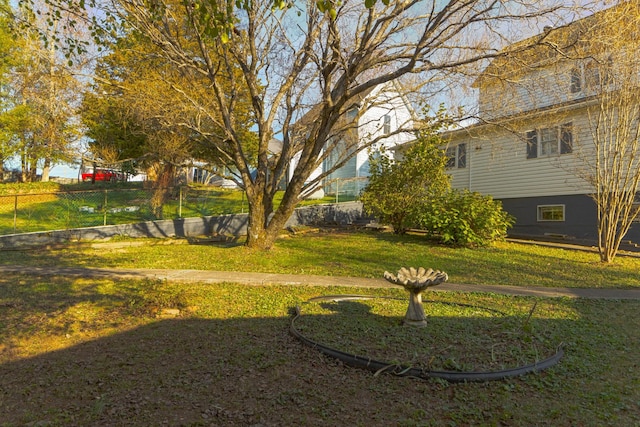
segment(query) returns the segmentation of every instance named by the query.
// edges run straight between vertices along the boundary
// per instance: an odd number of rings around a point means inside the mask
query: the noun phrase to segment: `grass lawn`
[[[94,185],[90,183],[82,183],[71,185],[59,185],[52,183],[10,184],[0,184],[0,234],[7,234],[87,227],[92,226],[133,223],[158,219],[153,214],[150,203],[153,190],[144,187],[142,182],[126,182],[111,183],[99,182]],[[221,215],[247,212],[247,202],[243,191],[206,186],[194,185],[171,189],[168,200],[163,207],[163,219],[169,219]],[[319,200],[304,200],[299,206],[322,203],[335,203],[335,197],[327,197]],[[278,206],[282,198],[283,192],[278,192],[273,203]],[[354,200],[342,196],[341,201]]]
[[[231,426],[467,426],[471,425],[640,426],[640,358],[640,301],[610,301],[524,298],[486,294],[434,293],[425,307],[430,325],[417,331],[399,325],[405,305],[386,300],[318,304],[306,303],[313,296],[355,292],[348,288],[219,285],[29,277],[17,274],[0,278],[0,426],[134,425]],[[449,384],[443,381],[404,378],[347,367],[296,341],[288,332],[291,308],[299,304],[304,312],[297,325],[306,335],[344,350],[416,366],[451,369],[496,369],[538,360],[563,342],[565,356],[558,365],[541,373],[498,382]],[[404,297],[403,291],[392,289],[358,290],[369,296]],[[476,309],[454,306],[450,303],[467,303]],[[503,314],[490,315],[492,309]]]
[[[453,248],[431,244],[420,236],[397,236],[390,233],[367,233],[323,232],[325,233],[291,235],[280,239],[271,251],[254,253],[239,244],[190,244],[184,240],[124,240],[107,243],[71,245],[62,249],[3,252],[0,263],[43,266],[79,266],[94,267],[192,269],[325,275],[381,278],[385,270],[395,272],[401,267],[416,266],[430,267],[448,272],[450,283],[472,284],[527,285],[554,287],[640,288],[640,258],[618,257],[611,266],[600,263],[597,254],[593,253],[504,242],[499,243],[492,247],[477,249]]]

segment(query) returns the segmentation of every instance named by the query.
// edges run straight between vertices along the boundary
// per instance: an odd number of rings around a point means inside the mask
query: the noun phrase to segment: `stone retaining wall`
[[[151,221],[140,223],[102,226],[74,229],[16,234],[0,236],[0,250],[18,249],[31,246],[44,246],[54,244],[66,243],[72,241],[91,241],[107,239],[117,236],[165,238],[170,237],[207,236],[218,234],[233,236],[239,236],[246,235],[246,228],[248,220],[248,214],[236,214],[211,217],[185,218],[170,220]],[[315,205],[296,209],[294,213],[285,226],[290,227],[310,225],[347,225],[355,223],[363,217],[362,204],[357,201],[337,204]]]

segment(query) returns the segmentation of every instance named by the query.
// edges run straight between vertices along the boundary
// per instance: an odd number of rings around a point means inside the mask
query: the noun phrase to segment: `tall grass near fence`
[[[181,187],[169,188],[170,200],[163,206],[161,218],[154,215],[151,206],[152,190],[143,188],[105,188],[83,190],[72,190],[43,193],[17,193],[9,195],[0,195],[0,234],[9,234],[130,223],[160,219],[172,219],[184,217],[219,215],[246,212],[247,204],[243,192],[219,189]]]
[[[155,220],[224,215],[248,212],[248,204],[244,191],[237,189],[228,189],[206,186],[180,186],[166,189],[170,195],[168,202],[163,206],[161,218],[155,215],[151,205],[153,190],[145,187],[140,183],[121,183],[113,184],[103,183],[96,185],[84,183],[70,186],[51,185],[47,186],[17,185],[0,185],[0,235],[122,224]],[[336,195],[331,195],[321,199],[304,201],[300,205],[336,202]],[[283,194],[278,192],[273,205],[278,206]],[[338,201],[354,201],[355,196],[347,197],[341,196]]]

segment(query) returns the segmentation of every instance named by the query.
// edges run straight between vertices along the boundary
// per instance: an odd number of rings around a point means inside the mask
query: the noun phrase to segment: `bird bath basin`
[[[403,267],[398,271],[396,275],[385,271],[384,278],[391,283],[403,286],[409,293],[409,305],[404,320],[405,325],[420,327],[426,326],[427,321],[422,302],[422,292],[429,287],[435,286],[445,282],[448,278],[447,273],[436,270],[421,267],[417,269],[412,267],[407,269]]]

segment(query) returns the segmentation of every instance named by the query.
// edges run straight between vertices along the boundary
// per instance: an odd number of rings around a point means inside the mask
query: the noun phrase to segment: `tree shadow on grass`
[[[616,412],[614,407],[595,406],[603,398],[602,391],[609,391],[609,403],[631,405],[634,391],[619,384],[603,389],[602,380],[630,368],[626,360],[613,367],[615,372],[590,371],[597,362],[600,367],[614,365],[614,355],[600,351],[602,346],[615,344],[625,335],[607,327],[591,343],[577,339],[568,350],[567,359],[551,371],[503,382],[452,385],[436,381],[422,381],[383,375],[346,367],[297,342],[288,332],[290,317],[243,317],[239,314],[225,319],[187,317],[151,320],[134,328],[21,360],[13,360],[0,365],[0,425],[209,425],[213,426],[356,425],[386,426],[394,425],[490,424],[531,425],[543,419],[554,425],[598,425],[603,416]],[[375,316],[377,321],[397,324],[398,318],[374,313],[360,304],[348,303],[328,315],[312,314],[311,319],[338,333],[348,319],[355,325],[366,325],[364,317]],[[566,319],[543,319],[544,324],[562,334],[581,334],[597,320],[589,318],[586,322]],[[487,328],[488,319],[474,318],[456,322],[459,328]],[[609,420],[620,425],[635,421],[630,407]],[[78,297],[75,303],[91,300],[100,289],[95,288]],[[452,317],[430,318],[433,326],[452,323]],[[48,308],[47,302],[32,312]],[[65,297],[49,304],[63,304]],[[627,308],[638,307],[634,301]],[[387,337],[374,337],[380,342]],[[605,337],[605,332],[617,337]]]

